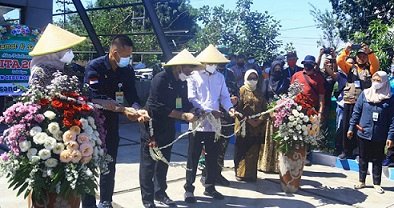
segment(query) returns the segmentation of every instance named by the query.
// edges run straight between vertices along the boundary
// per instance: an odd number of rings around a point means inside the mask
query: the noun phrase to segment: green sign
[[[0,26],[0,96],[12,96],[19,95],[23,92],[20,88],[27,88],[30,74],[30,64],[31,58],[28,54],[33,48],[38,39],[40,33],[38,29],[32,29],[27,26],[23,25],[7,25],[5,26]]]

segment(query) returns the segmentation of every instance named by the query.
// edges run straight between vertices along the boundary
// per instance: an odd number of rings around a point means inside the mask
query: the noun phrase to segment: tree
[[[334,0],[330,0],[332,5],[333,11],[336,16],[338,21],[336,23],[339,30],[341,39],[345,41],[349,40],[355,32],[367,32],[370,23],[374,20],[380,20],[382,24],[390,24],[392,19],[394,16],[394,0]]]
[[[234,10],[225,9],[223,5],[214,7],[205,6],[200,9],[199,21],[201,22],[202,27],[194,39],[190,41],[190,46],[193,50],[200,51],[210,43],[227,48],[229,53],[236,54],[253,54],[258,60],[263,61],[269,60],[276,55],[281,44],[281,43],[277,38],[279,35],[280,23],[266,12],[262,13],[250,10],[253,3],[251,0],[238,0]]]
[[[340,41],[339,33],[339,29],[337,27],[337,20],[336,15],[326,9],[324,12],[317,8],[313,5],[309,3],[312,8],[310,11],[310,13],[313,17],[316,24],[317,28],[321,29],[323,33],[323,36],[319,42],[318,40],[318,45],[320,46],[324,46],[333,48],[337,48]]]
[[[147,16],[145,16],[143,5],[137,5],[132,7],[116,8],[109,10],[100,10],[87,13],[96,31],[99,36],[101,42],[104,47],[108,47],[113,34],[128,34],[133,33],[132,38],[135,44],[135,50],[140,51],[161,51],[151,24]],[[196,17],[198,11],[191,7],[188,0],[169,0],[164,2],[159,0],[153,0],[155,4],[157,13],[162,27],[165,31],[171,31],[176,30],[184,33],[187,32],[187,35],[178,35],[178,33],[170,33],[167,38],[174,50],[178,50],[178,47],[183,47],[184,44],[193,37],[197,30]],[[88,35],[78,14],[69,14],[66,20],[65,28],[70,31],[80,35]],[[141,2],[137,0],[98,0],[92,5],[88,5],[88,8],[109,6],[137,2]],[[76,46],[75,50],[90,51],[95,51],[89,40],[84,43]],[[144,62],[151,64],[157,63],[161,58],[157,55],[144,56]],[[85,60],[93,58],[92,54],[89,56],[82,54],[81,58]],[[61,19],[55,22],[62,27],[64,21]],[[137,60],[142,58],[135,54],[132,59]],[[177,43],[175,47],[173,43]],[[57,3],[63,3],[61,1]]]

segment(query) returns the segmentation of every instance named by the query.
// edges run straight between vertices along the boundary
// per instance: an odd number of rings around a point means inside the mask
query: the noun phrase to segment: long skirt
[[[269,117],[266,121],[265,130],[265,145],[262,145],[260,149],[259,157],[258,162],[258,170],[261,171],[269,173],[278,173],[278,166],[277,168],[278,160],[278,154],[275,141],[273,139],[274,128],[272,120]]]
[[[238,179],[244,180],[255,181],[257,178],[257,167],[259,150],[263,139],[260,137],[248,137],[247,135],[244,137],[237,137],[235,145],[234,164],[235,162],[235,174]]]

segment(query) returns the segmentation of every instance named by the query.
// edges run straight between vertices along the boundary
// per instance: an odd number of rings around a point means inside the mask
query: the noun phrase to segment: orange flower
[[[63,108],[63,103],[59,100],[56,99],[51,102],[52,107],[57,108],[58,109]]]

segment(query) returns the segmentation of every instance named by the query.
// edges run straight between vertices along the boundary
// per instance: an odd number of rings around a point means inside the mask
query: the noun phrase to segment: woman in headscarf
[[[262,122],[262,118],[247,119],[244,127],[241,123],[242,118],[236,118],[235,128],[236,132],[238,130],[236,137],[234,162],[235,164],[235,176],[238,181],[256,181],[257,177],[257,168],[258,156],[260,147],[264,142]],[[238,104],[235,109],[245,117],[254,115],[263,111],[266,109],[266,102],[260,90],[257,89],[258,77],[258,73],[255,69],[250,69],[245,73],[244,80],[244,84],[240,89],[240,95]]]
[[[274,61],[271,66],[271,69],[269,73],[269,78],[265,80],[262,86],[262,91],[265,98],[269,104],[275,100],[275,96],[280,94],[287,93],[290,84],[290,80],[288,78],[284,73],[283,64],[279,61]],[[258,171],[269,172],[278,172],[277,164],[278,158],[278,154],[276,150],[275,143],[273,140],[273,123],[271,118],[267,117],[265,121],[265,145],[261,146],[260,150],[258,166]]]
[[[365,188],[367,184],[365,184],[368,167],[368,162],[372,162],[373,166],[372,170],[373,182],[375,190],[379,193],[385,193],[381,186],[382,162],[385,156],[384,153],[385,145],[389,148],[393,146],[394,134],[394,98],[391,93],[387,73],[383,71],[377,71],[372,77],[372,86],[361,93],[355,105],[347,134],[348,139],[353,139],[353,132],[357,129],[357,133],[359,148],[359,183],[354,186],[355,189]]]

